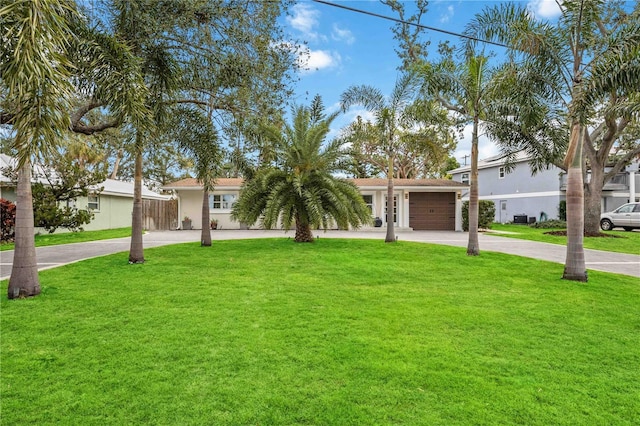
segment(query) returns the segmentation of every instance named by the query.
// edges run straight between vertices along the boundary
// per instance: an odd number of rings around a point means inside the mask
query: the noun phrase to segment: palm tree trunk
[[[301,220],[300,216],[296,216],[296,232],[294,240],[296,242],[313,242],[313,235],[311,229],[310,224],[306,221]]]
[[[38,274],[34,235],[34,227],[33,204],[31,186],[31,165],[28,159],[18,171],[16,212],[14,257],[8,289],[8,299],[37,296],[41,291]]]
[[[567,189],[566,193],[567,203],[567,246],[565,266],[563,275],[563,279],[586,282],[588,278],[585,263],[583,242],[584,234],[584,193],[582,169],[582,159],[583,127],[578,123],[574,123],[572,127],[571,138],[569,150],[575,149],[575,153],[569,152],[568,157],[570,164],[567,175]]]
[[[386,233],[385,242],[395,242],[394,221],[394,200],[393,161],[393,156],[389,155],[387,175],[388,179],[387,196],[386,228]]]
[[[201,242],[201,246],[205,246],[208,247],[212,246],[210,219],[209,196],[209,190],[205,184],[203,199],[202,208],[202,216],[201,214],[202,221]]]
[[[134,180],[134,195],[132,217],[132,231],[129,258],[129,263],[144,263],[144,257],[142,229],[142,199],[141,195],[142,191],[142,148],[141,137],[137,135]]]
[[[478,221],[479,211],[478,180],[478,131],[479,119],[476,114],[474,118],[472,139],[471,152],[471,165],[470,188],[469,207],[468,211],[469,233],[468,240],[467,255],[474,256],[479,255]]]

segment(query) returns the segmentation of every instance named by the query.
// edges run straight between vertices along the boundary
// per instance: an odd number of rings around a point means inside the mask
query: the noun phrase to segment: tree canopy
[[[344,179],[336,177],[333,173],[344,170],[345,153],[339,140],[325,141],[330,125],[338,113],[327,116],[321,111],[321,103],[317,97],[311,107],[296,106],[292,112],[292,123],[282,127],[268,126],[263,129],[266,137],[274,142],[279,167],[267,167],[260,169],[252,179],[245,182],[239,199],[233,209],[232,218],[251,225],[259,222],[261,227],[268,229],[281,226],[286,229],[296,226],[295,242],[313,242],[312,227],[326,229],[334,224],[343,229],[359,227],[370,222],[371,214],[355,184]]]

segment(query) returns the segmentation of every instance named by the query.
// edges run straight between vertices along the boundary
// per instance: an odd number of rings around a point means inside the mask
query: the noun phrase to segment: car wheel
[[[602,219],[600,223],[601,228],[602,230],[607,231],[611,230],[613,227],[613,226],[612,222],[608,219]]]
[[[632,231],[634,229],[631,227],[624,227],[624,230],[628,232]]]

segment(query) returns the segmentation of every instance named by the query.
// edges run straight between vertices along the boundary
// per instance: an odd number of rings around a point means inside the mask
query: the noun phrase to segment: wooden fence
[[[178,207],[177,200],[156,200],[142,199],[143,209],[143,227],[147,230],[174,230],[178,228]]]

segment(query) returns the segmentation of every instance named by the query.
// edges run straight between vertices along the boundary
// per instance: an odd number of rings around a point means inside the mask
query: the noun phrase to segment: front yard
[[[601,233],[609,237],[584,237],[583,248],[607,251],[640,255],[640,232],[628,232],[617,229],[610,231],[603,231]],[[496,234],[501,236],[564,245],[566,245],[566,236],[551,235],[549,232],[556,231],[563,231],[566,229],[547,229],[533,228],[526,225],[500,224],[494,223],[488,232],[497,231]]]
[[[286,239],[216,241],[210,249],[191,243],[146,250],[147,264],[128,266],[126,252],[41,272],[42,294],[35,299],[7,301],[5,280],[1,304],[2,424],[80,424],[85,425],[164,424],[318,424],[460,424],[640,424],[640,288],[636,278],[590,271],[588,284],[561,281],[562,265],[488,252],[478,257],[467,257],[463,248],[404,242],[385,244],[379,241],[321,239],[312,244],[296,244]]]

